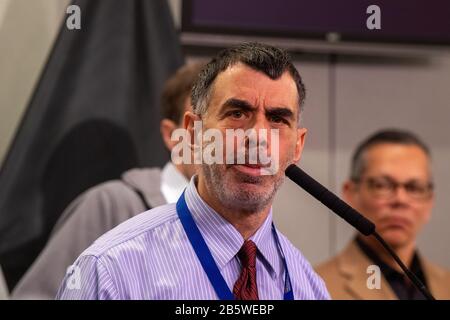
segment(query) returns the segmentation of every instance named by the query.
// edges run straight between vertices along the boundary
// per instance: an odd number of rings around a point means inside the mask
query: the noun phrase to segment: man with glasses
[[[376,133],[360,144],[353,155],[350,179],[343,184],[343,196],[348,203],[376,224],[378,232],[394,250],[400,258],[427,287],[437,299],[450,299],[450,272],[430,263],[418,253],[416,240],[420,231],[430,218],[434,197],[429,148],[416,136],[410,132],[395,130],[385,130]],[[332,298],[337,299],[391,299],[412,300],[424,298],[403,273],[397,264],[377,242],[374,237],[365,237],[358,234],[342,253],[316,268],[317,271],[325,281]],[[374,279],[379,269],[381,281]]]

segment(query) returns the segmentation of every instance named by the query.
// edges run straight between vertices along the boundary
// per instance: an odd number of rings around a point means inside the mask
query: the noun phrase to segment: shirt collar
[[[385,277],[389,280],[395,278],[402,278],[405,276],[401,273],[384,262],[374,250],[370,247],[358,236],[356,238],[356,242],[358,246],[367,257],[374,263],[379,267]],[[426,283],[421,263],[419,256],[417,252],[415,252],[410,266],[407,267],[425,284]]]
[[[220,270],[226,266],[238,253],[244,242],[242,235],[225,219],[207,204],[199,195],[196,186],[196,182],[197,176],[193,176],[185,192],[185,197],[187,205]],[[278,276],[282,269],[280,254],[275,240],[272,234],[272,208],[263,224],[250,239],[255,243],[258,249],[258,256],[266,267],[277,276]]]
[[[170,162],[168,162],[164,167],[161,173],[161,185],[160,190],[167,202],[168,203],[172,203],[176,202],[179,197],[182,193],[186,186],[189,182],[186,178],[175,166],[175,165]]]

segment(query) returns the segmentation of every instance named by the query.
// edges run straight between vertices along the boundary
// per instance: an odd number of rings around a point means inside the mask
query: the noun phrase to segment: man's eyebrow
[[[235,109],[248,112],[254,112],[257,108],[252,105],[248,102],[244,100],[236,98],[231,98],[226,100],[224,104],[222,105],[222,109],[221,113],[225,113],[227,109]],[[286,107],[278,106],[280,107],[266,107],[265,112],[266,116],[276,116],[291,120],[295,120],[295,115],[293,111]]]
[[[293,120],[295,117],[294,112],[290,109],[286,107],[269,107],[267,108],[266,109],[265,114],[269,116],[276,116],[286,118]]]
[[[226,100],[224,104],[222,106],[222,111],[232,108],[237,109],[244,111],[248,111],[250,112],[255,110],[256,108],[253,106],[248,102],[247,101],[235,98],[231,98],[227,100]]]

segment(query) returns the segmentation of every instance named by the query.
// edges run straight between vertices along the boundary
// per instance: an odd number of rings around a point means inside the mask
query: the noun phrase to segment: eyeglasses
[[[367,187],[370,192],[375,196],[382,198],[390,198],[394,196],[398,188],[402,187],[410,197],[419,200],[424,200],[429,199],[433,192],[433,182],[423,182],[414,180],[403,183],[398,182],[388,177],[368,177],[363,179],[355,179],[354,181],[357,183],[364,183]]]

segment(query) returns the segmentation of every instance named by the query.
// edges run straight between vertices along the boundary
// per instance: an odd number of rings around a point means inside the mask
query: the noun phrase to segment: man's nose
[[[411,200],[410,196],[409,195],[404,186],[396,186],[398,187],[394,190],[393,201],[394,199],[396,203],[409,204],[409,203]]]
[[[255,117],[251,124],[251,125],[250,129],[254,130],[254,136],[257,140],[258,146],[266,148],[270,148],[270,140],[271,128],[270,123],[266,117],[263,113],[258,113]]]

